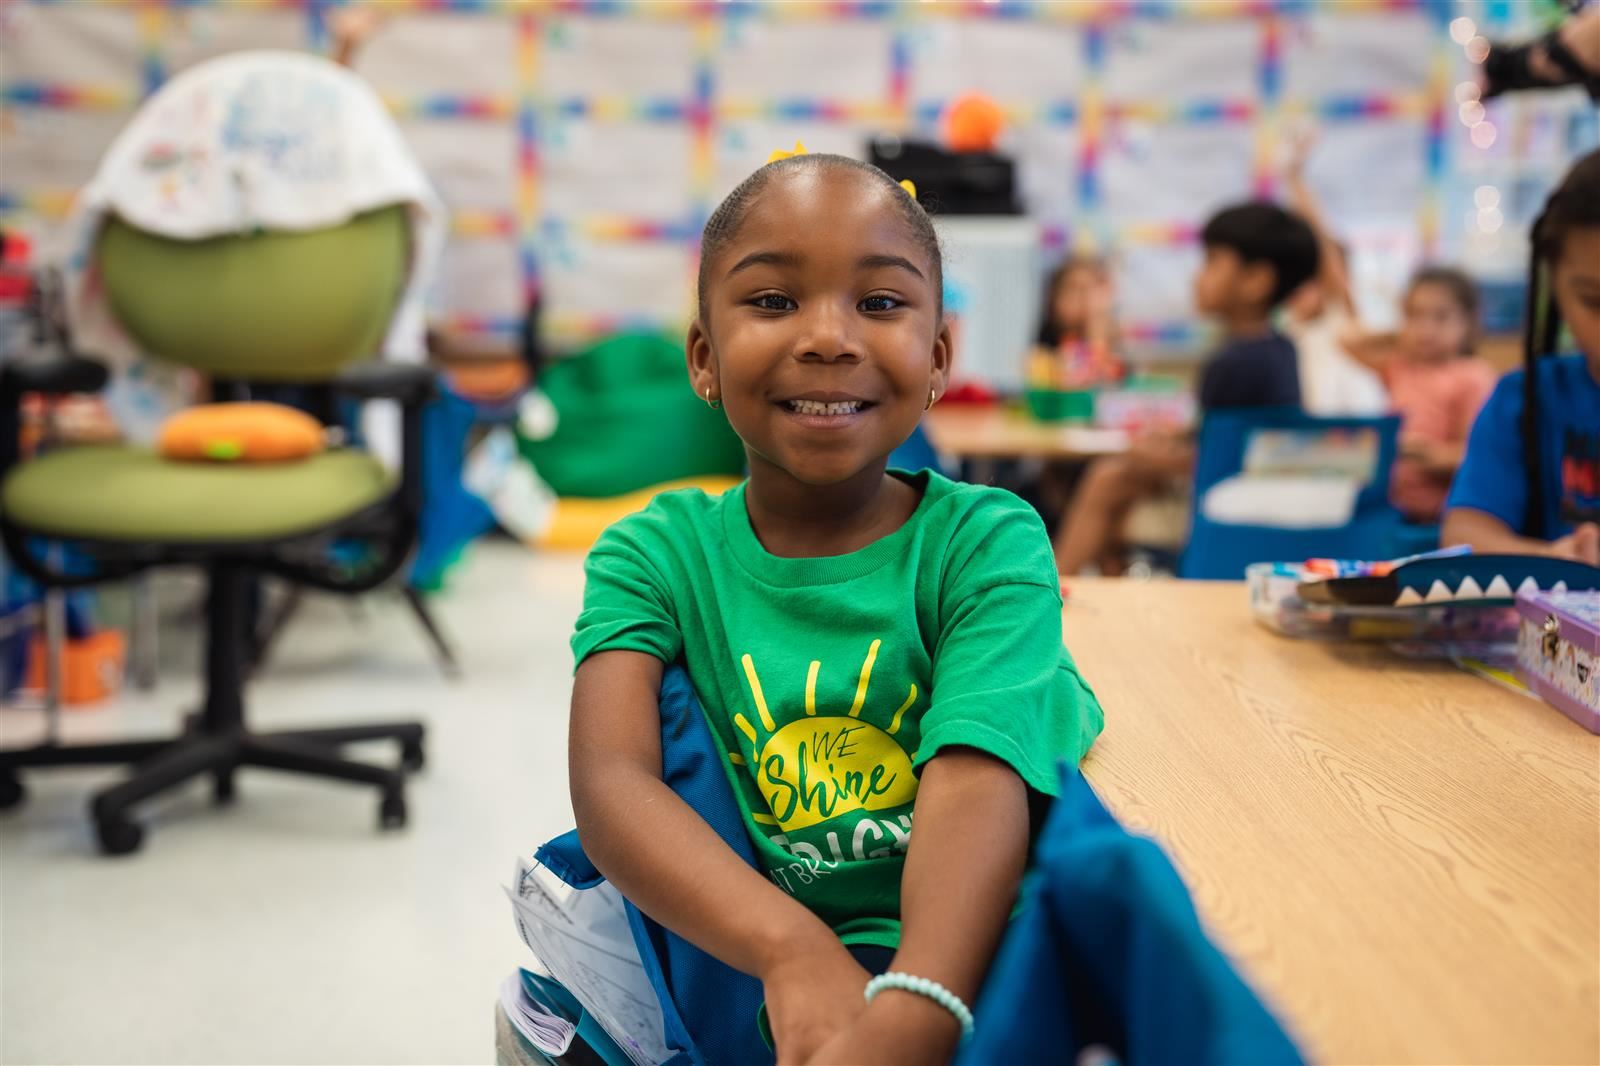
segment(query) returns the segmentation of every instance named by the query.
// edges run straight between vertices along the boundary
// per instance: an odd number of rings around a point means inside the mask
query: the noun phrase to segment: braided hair
[[[1572,228],[1600,227],[1600,150],[1580,158],[1550,197],[1530,232],[1530,264],[1523,338],[1524,389],[1521,431],[1528,491],[1523,533],[1542,539],[1548,537],[1539,425],[1539,359],[1557,350],[1562,325],[1551,277]]]

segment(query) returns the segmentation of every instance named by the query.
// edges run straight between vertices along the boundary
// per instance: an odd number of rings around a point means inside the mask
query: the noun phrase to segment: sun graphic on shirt
[[[805,716],[778,727],[771,715],[753,658],[746,653],[741,660],[751,690],[758,723],[738,712],[732,721],[756,752],[753,776],[770,813],[756,812],[754,821],[789,831],[806,828],[850,812],[892,809],[913,801],[917,791],[911,757],[894,738],[919,694],[915,683],[885,727],[862,720],[873,669],[882,641],[873,640],[862,663],[853,704],[845,714],[819,713],[816,704],[816,682],[823,663],[818,659],[810,662],[805,693]],[[749,766],[743,753],[728,754],[734,765]]]

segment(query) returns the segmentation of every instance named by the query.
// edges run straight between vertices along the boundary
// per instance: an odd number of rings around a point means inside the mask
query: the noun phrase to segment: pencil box
[[[1518,594],[1516,604],[1520,619],[1517,647],[1518,673],[1522,680],[1547,702],[1591,732],[1600,734],[1600,590],[1580,591],[1543,591]]]

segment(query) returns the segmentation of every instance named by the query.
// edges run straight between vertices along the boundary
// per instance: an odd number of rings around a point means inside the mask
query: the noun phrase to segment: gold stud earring
[[[928,401],[925,410],[931,410],[937,399],[936,390],[931,386]]]
[[[713,400],[711,397],[711,388],[708,386],[705,391],[705,398],[709,407],[714,410],[720,409],[722,405],[720,400]]]

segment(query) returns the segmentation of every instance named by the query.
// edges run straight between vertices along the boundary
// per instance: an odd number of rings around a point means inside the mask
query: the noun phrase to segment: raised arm
[[[1290,205],[1311,227],[1316,237],[1319,253],[1319,267],[1318,280],[1325,292],[1328,301],[1354,317],[1356,313],[1343,254],[1329,232],[1319,203],[1305,178],[1305,167],[1316,138],[1314,131],[1306,130],[1295,138],[1285,176]]]

